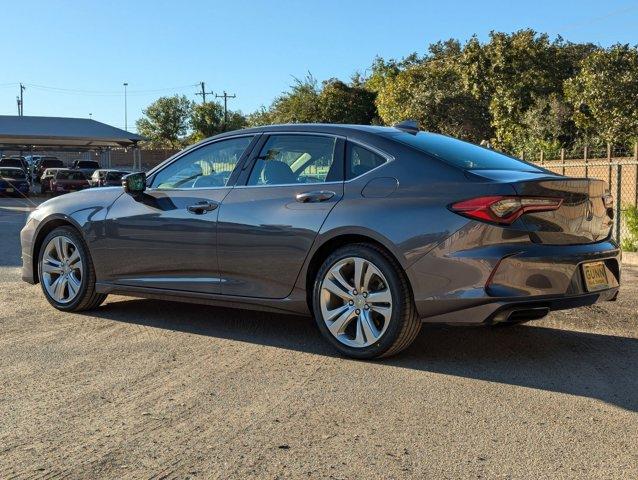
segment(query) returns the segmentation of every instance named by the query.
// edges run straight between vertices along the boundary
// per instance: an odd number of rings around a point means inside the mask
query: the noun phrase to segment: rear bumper
[[[554,310],[580,307],[615,298],[619,288],[621,251],[616,244],[609,240],[590,244],[572,245],[544,245],[530,242],[527,234],[518,236],[510,231],[505,234],[503,229],[471,221],[467,226],[457,232],[411,266],[407,271],[413,290],[418,313],[425,321],[457,323],[481,323],[502,318],[508,310],[525,307]],[[595,292],[588,292],[583,278],[582,263],[601,260],[605,262],[609,288]]]

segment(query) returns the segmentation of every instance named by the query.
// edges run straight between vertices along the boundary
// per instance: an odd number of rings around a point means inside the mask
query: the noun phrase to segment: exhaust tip
[[[519,323],[527,321],[540,319],[546,316],[551,310],[547,307],[532,307],[534,308],[514,307],[516,308],[507,309],[497,313],[492,319],[492,323]]]

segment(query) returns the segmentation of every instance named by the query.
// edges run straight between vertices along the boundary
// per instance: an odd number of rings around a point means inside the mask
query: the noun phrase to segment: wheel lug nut
[[[358,316],[361,312],[358,308],[355,312]]]
[[[353,290],[353,295],[357,295],[358,294],[357,290]]]
[[[366,304],[364,307],[365,310],[368,310],[369,309],[369,305]]]
[[[367,298],[368,297],[368,293],[366,292],[364,292],[363,295],[364,298]]]
[[[349,305],[353,305],[354,304],[353,300],[350,300],[349,303]]]

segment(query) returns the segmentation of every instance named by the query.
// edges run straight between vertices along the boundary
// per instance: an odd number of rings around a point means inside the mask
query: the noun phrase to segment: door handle
[[[313,203],[326,201],[332,198],[335,194],[335,192],[329,191],[314,191],[308,192],[300,193],[296,195],[296,200],[301,203]]]
[[[214,210],[218,208],[218,203],[210,201],[201,201],[194,205],[188,206],[187,209],[189,212],[197,214],[203,214]]]

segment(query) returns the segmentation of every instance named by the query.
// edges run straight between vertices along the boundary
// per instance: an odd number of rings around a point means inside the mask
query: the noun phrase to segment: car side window
[[[349,180],[357,177],[387,162],[386,158],[365,148],[351,142],[348,142],[346,157],[346,179]]]
[[[152,187],[158,189],[214,188],[226,186],[231,175],[242,155],[252,140],[252,135],[224,140],[203,146],[184,155],[159,172],[153,179]]]
[[[290,135],[282,134],[270,136],[260,151],[248,181],[248,185],[277,185],[318,183],[339,180],[341,173],[338,166],[335,162],[335,155],[336,137],[312,135]]]

